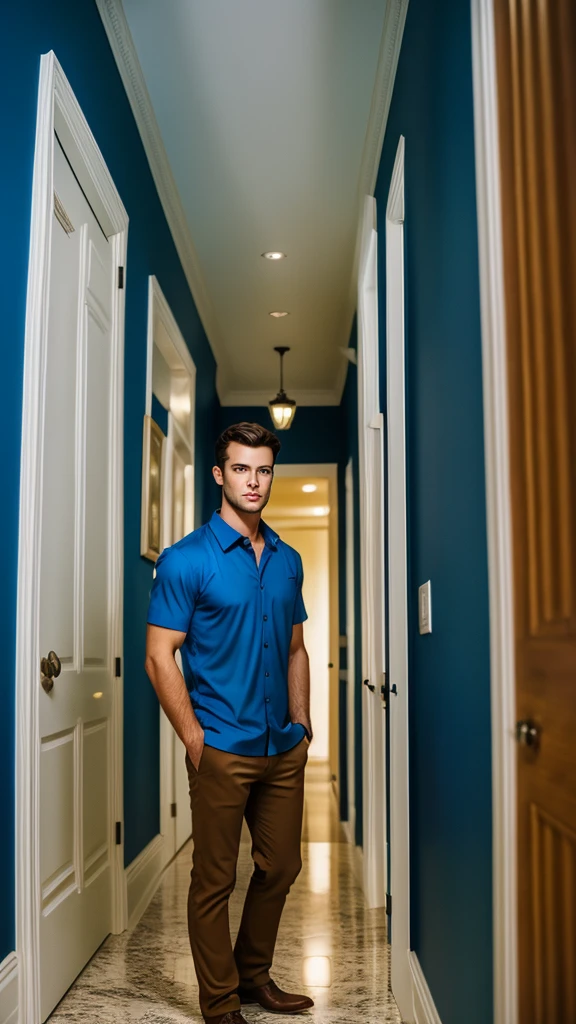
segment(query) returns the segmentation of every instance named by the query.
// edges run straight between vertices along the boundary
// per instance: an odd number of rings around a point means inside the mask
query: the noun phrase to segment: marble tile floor
[[[315,1000],[314,1010],[302,1015],[302,1024],[400,1024],[401,1019],[388,989],[389,961],[384,910],[367,910],[356,878],[354,854],[339,825],[335,800],[325,765],[312,763],[308,768],[302,872],[288,899],[277,943],[273,975],[282,988],[309,993]],[[166,871],[156,895],[135,930],[108,938],[49,1019],[52,1024],[186,1024],[201,1024],[194,971],[189,948],[186,921],[186,906],[191,850],[187,844]],[[239,924],[243,898],[251,871],[249,838],[245,835],[241,846],[237,887],[230,903],[231,930],[234,934]],[[250,1024],[276,1024],[279,1018],[251,1005],[242,1011]]]

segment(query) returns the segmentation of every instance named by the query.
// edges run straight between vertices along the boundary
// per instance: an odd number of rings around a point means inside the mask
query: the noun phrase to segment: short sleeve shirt
[[[209,522],[163,552],[157,561],[148,614],[149,624],[187,633],[181,651],[184,676],[196,716],[204,730],[206,744],[222,750],[248,756],[262,756],[283,753],[298,744],[306,733],[303,726],[290,721],[288,699],[288,658],[293,626],[307,619],[302,594],[303,573],[301,556],[261,520],[260,529],[265,542],[259,566],[250,541],[232,528],[215,512]]]

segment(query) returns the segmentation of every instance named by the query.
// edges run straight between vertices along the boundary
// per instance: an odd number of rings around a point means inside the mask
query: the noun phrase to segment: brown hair
[[[281,449],[281,444],[277,436],[272,432],[256,423],[241,422],[227,428],[216,441],[215,450],[216,463],[222,471],[228,458],[227,450],[230,443],[235,442],[251,448],[269,447],[272,451],[274,464]]]

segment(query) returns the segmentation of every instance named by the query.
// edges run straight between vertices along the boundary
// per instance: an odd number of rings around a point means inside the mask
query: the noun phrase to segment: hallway
[[[367,910],[354,868],[354,848],[348,844],[338,820],[337,807],[324,764],[312,762],[308,767],[303,846],[303,870],[287,903],[277,945],[274,977],[282,987],[292,991],[306,991],[315,999],[315,1008],[307,1017],[332,1024],[399,1024],[400,1017],[384,981],[389,971],[388,949],[385,943],[385,910]],[[68,1022],[108,1024],[119,1022],[150,1024],[178,1024],[201,1019],[197,1003],[197,991],[186,926],[186,903],[189,875],[190,847],[188,843],[165,872],[159,889],[136,929],[109,938],[50,1017],[52,1024]],[[238,927],[243,898],[252,868],[248,835],[242,840],[237,887],[230,904],[232,932]],[[247,1021],[264,1021],[273,1019],[264,1010],[246,1006]]]

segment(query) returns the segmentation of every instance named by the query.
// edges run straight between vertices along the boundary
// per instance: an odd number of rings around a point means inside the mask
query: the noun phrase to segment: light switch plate
[[[428,581],[419,587],[419,630],[420,634],[427,634],[432,632],[432,619],[431,596],[431,581]]]

